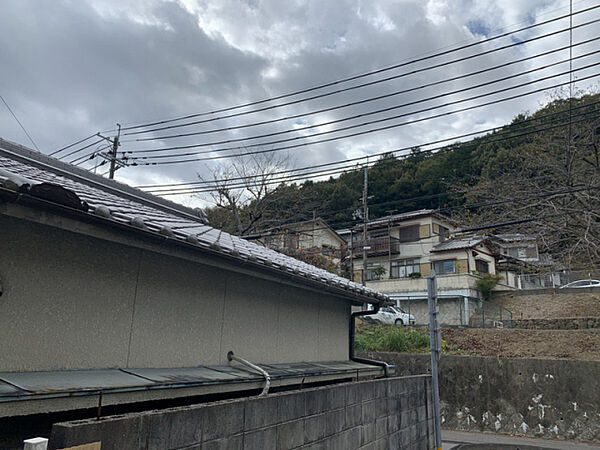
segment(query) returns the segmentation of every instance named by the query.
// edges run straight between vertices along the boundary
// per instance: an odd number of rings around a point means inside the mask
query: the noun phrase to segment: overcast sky
[[[273,0],[2,0],[0,52],[0,92],[42,152],[48,153],[96,132],[113,130],[117,121],[125,126],[203,112],[259,100],[374,70],[479,40],[568,13],[568,0],[367,0],[329,0],[309,1]],[[167,131],[123,137],[122,151],[214,142],[310,126],[310,130],[241,142],[234,145],[265,144],[252,149],[278,147],[269,141],[305,135],[292,143],[311,142],[309,135],[443,104],[569,70],[566,63],[483,88],[328,126],[314,127],[320,123],[392,107],[526,71],[568,58],[568,50],[518,64],[514,64],[480,75],[360,105],[244,129],[180,138],[134,143],[133,138],[163,136]],[[496,105],[357,137],[302,147],[288,151],[297,167],[401,148],[504,124],[521,112],[532,111],[550,99],[547,91]],[[403,76],[388,82],[264,112],[169,131],[184,133],[231,127],[308,112],[410,88],[502,64],[569,44],[569,33],[564,33],[438,69]],[[125,168],[117,171],[117,179],[134,185],[195,180],[197,172],[206,171],[206,161],[182,164]],[[568,27],[568,19],[472,48],[363,79],[368,82],[505,45]],[[0,137],[31,147],[31,143],[4,104],[0,104]],[[361,131],[473,105],[502,97],[498,95],[355,129]],[[567,75],[504,93],[504,97],[568,81]],[[599,24],[574,30],[574,43],[598,35]],[[600,17],[599,9],[573,18],[575,25]],[[574,48],[574,57],[600,48],[598,42]],[[599,62],[598,54],[573,61],[574,68]],[[575,11],[597,4],[591,0],[573,1]],[[575,86],[597,89],[598,77]],[[575,79],[597,73],[597,67],[575,73]],[[197,148],[202,151],[228,147],[222,144]],[[352,131],[324,135],[329,138]]]

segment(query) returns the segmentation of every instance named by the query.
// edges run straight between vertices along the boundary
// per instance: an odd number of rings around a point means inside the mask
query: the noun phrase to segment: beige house
[[[427,292],[426,279],[434,270],[437,276],[438,291],[440,295],[478,297],[477,280],[485,273],[496,274],[495,259],[496,247],[489,238],[478,236],[463,238],[450,238],[457,229],[456,223],[449,218],[431,210],[420,210],[386,217],[369,222],[367,239],[363,240],[362,233],[357,226],[353,231],[352,251],[354,280],[360,282],[365,277],[367,286],[398,299],[409,297],[425,297]],[[363,267],[363,246],[366,250],[366,267]]]
[[[321,218],[316,218],[311,220],[299,222],[269,229],[262,233],[252,236],[247,236],[246,239],[257,243],[267,248],[293,255],[297,252],[313,255],[320,255],[328,259],[339,268],[341,261],[345,258],[347,246],[346,241]]]

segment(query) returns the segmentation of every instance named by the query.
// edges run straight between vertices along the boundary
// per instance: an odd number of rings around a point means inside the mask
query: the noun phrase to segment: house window
[[[366,280],[369,281],[375,280],[379,280],[383,278],[383,275],[384,269],[381,263],[367,263],[366,270]]]
[[[419,225],[415,225],[411,226],[405,227],[399,229],[399,238],[400,242],[414,242],[419,240]]]
[[[441,239],[441,241],[444,241],[448,239],[449,233],[449,229],[440,225],[438,227],[438,233]]]
[[[476,271],[480,273],[489,273],[489,263],[485,261],[477,259],[475,262],[476,266]]]
[[[325,244],[323,244],[322,247],[322,252],[321,250],[322,255],[327,256],[331,256],[334,254],[334,250],[335,250],[332,246]]]
[[[456,272],[455,262],[457,261],[453,260],[444,260],[442,261],[436,261],[432,264],[434,264],[434,268],[436,275],[441,275],[445,274],[454,273]]]
[[[390,278],[406,278],[413,273],[420,272],[420,263],[419,259],[406,259],[404,260],[397,260],[391,262]]]

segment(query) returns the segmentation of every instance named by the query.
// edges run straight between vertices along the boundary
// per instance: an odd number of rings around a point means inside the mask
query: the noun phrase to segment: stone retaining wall
[[[513,320],[513,324],[514,328],[533,329],[554,329],[567,330],[590,329],[596,329],[600,328],[600,317],[590,317],[586,318],[566,318],[544,319],[519,319]]]
[[[439,380],[442,414],[442,426],[447,429],[473,431],[487,431],[530,436],[600,442],[600,361],[551,360],[443,355],[440,361]],[[424,373],[430,371],[430,356],[426,354],[364,353],[366,357],[383,360],[396,365],[399,374]]]
[[[403,448],[428,449],[434,445],[433,433],[430,376],[422,375],[341,384],[337,385],[269,395],[261,398],[249,398],[108,417],[98,421],[93,419],[54,424],[49,449],[63,448],[100,441],[102,450],[143,449],[277,449],[383,449]]]

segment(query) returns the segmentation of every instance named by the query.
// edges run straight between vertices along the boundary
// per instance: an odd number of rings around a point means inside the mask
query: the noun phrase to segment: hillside
[[[423,208],[439,209],[464,224],[477,225],[534,217],[540,220],[522,227],[504,228],[502,232],[521,231],[548,236],[566,226],[583,227],[583,222],[561,221],[555,228],[544,229],[548,213],[560,211],[565,214],[576,208],[582,209],[587,201],[569,191],[579,186],[600,186],[600,160],[598,154],[599,94],[578,96],[570,102],[564,99],[555,100],[532,114],[520,114],[509,124],[497,131],[464,143],[449,145],[435,152],[429,152],[416,148],[407,157],[383,156],[369,170],[369,202],[371,218]],[[353,212],[360,207],[363,184],[363,171],[358,167],[335,178],[317,182],[307,181],[301,184],[282,184],[271,194],[265,210],[247,234],[272,226],[310,219],[315,215],[323,218],[334,228],[345,228],[354,224]],[[577,239],[559,233],[558,237],[547,240],[549,250],[570,263],[574,256],[590,249],[587,244],[572,254],[566,254]],[[207,211],[212,224],[227,230],[232,222],[226,210],[214,208]],[[539,192],[546,196],[544,200],[557,193],[562,204],[538,202]],[[600,236],[600,225],[596,236],[596,223],[600,218],[595,217],[591,237],[597,243]],[[585,259],[598,261],[595,251]]]

